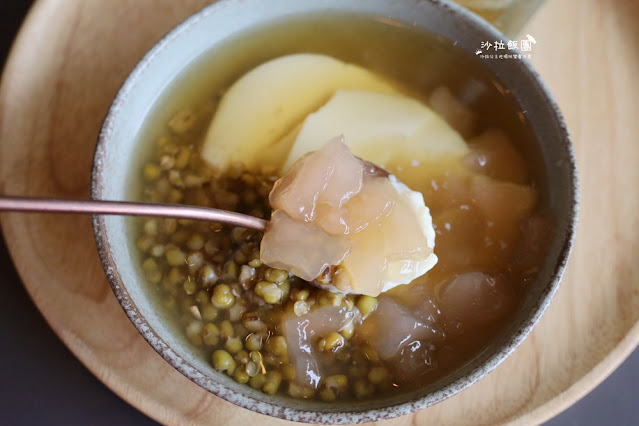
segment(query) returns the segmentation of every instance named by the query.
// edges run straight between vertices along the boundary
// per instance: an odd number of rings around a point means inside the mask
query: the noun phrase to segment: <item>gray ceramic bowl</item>
[[[345,404],[328,404],[309,401],[294,401],[265,395],[213,370],[207,361],[190,350],[183,337],[177,335],[153,307],[147,295],[144,282],[127,231],[127,219],[122,217],[94,217],[94,228],[100,256],[114,293],[135,326],[156,351],[185,376],[209,391],[235,404],[260,413],[295,421],[338,424],[380,420],[408,414],[442,401],[476,382],[502,362],[526,337],[545,311],[558,287],[572,247],[578,211],[577,180],[574,155],[562,117],[544,84],[526,61],[516,60],[484,62],[486,66],[516,98],[531,124],[542,156],[549,188],[550,208],[556,220],[556,230],[544,266],[511,324],[491,345],[468,364],[441,380],[415,392],[387,399]],[[481,41],[507,39],[488,24],[457,6],[444,1],[426,0],[230,0],[218,2],[196,14],[172,31],[149,52],[130,75],[114,101],[100,134],[94,161],[92,196],[97,199],[120,200],[128,196],[129,171],[134,163],[136,137],[158,96],[186,66],[222,40],[249,28],[283,17],[316,12],[334,11],[379,16],[422,28],[449,40],[473,55]]]

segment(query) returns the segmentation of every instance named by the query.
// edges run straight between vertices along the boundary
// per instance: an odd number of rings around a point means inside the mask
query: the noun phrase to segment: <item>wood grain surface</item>
[[[415,415],[382,422],[386,425],[423,424],[459,425],[464,424],[539,423],[560,412],[597,385],[631,352],[639,340],[639,214],[639,145],[636,141],[639,134],[639,2],[628,0],[549,0],[524,31],[536,37],[532,60],[559,102],[573,137],[581,179],[581,215],[576,247],[566,276],[556,298],[533,333],[512,356],[487,377],[459,395]],[[145,52],[174,25],[207,4],[208,0],[40,0],[33,8],[15,44],[0,86],[0,194],[79,198],[88,198],[92,156],[100,125],[119,86]],[[288,424],[234,406],[202,390],[175,371],[155,353],[131,325],[110,290],[97,256],[89,217],[2,214],[2,227],[15,264],[32,298],[59,337],[92,372],[120,396],[151,417],[165,424]]]

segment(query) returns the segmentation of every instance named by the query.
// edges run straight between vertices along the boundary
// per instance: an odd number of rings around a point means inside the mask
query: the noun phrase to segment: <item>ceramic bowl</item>
[[[130,239],[126,217],[94,217],[95,236],[101,260],[116,297],[135,326],[154,349],[187,378],[216,395],[239,406],[261,413],[285,419],[304,422],[338,424],[374,421],[405,415],[440,402],[476,382],[502,362],[526,337],[545,311],[558,287],[572,247],[578,210],[578,195],[574,155],[565,125],[557,106],[540,78],[525,60],[485,61],[486,66],[515,97],[532,127],[545,168],[545,178],[549,184],[550,209],[556,220],[555,233],[544,265],[511,323],[490,345],[471,361],[443,379],[414,392],[385,399],[353,403],[325,403],[268,396],[215,371],[205,358],[194,352],[154,307],[147,295],[146,287]],[[126,199],[129,193],[129,171],[134,163],[136,138],[159,95],[187,66],[224,39],[259,25],[293,15],[334,11],[381,17],[430,31],[473,54],[483,40],[507,40],[487,23],[458,6],[444,1],[430,0],[223,0],[204,9],[181,24],[160,41],[141,61],[128,78],[116,97],[104,123],[95,154],[92,181],[92,197],[97,199],[118,200]]]

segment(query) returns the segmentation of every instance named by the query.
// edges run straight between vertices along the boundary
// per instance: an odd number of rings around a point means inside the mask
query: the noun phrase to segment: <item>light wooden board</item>
[[[639,1],[550,0],[524,31],[536,37],[532,59],[560,104],[573,137],[581,176],[581,217],[576,247],[565,279],[547,314],[524,344],[492,374],[461,394],[415,415],[389,421],[385,425],[423,424],[458,425],[463,424],[540,423],[569,406],[603,380],[635,347],[639,339],[639,214],[639,142],[639,50]],[[0,194],[88,198],[92,155],[101,122],[115,93],[138,59],[170,28],[206,4],[208,0],[40,0],[33,9],[23,27],[4,73],[0,93]],[[242,424],[285,424],[231,405],[201,389],[172,369],[148,345],[129,322],[109,288],[97,257],[89,218],[39,215],[3,214],[2,227],[13,258],[30,295],[57,334],[75,354],[103,382],[128,402],[164,424]]]

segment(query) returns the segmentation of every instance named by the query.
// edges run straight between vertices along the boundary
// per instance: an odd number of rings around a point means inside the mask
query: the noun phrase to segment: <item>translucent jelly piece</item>
[[[499,248],[499,257],[505,255],[515,242],[519,234],[520,222],[531,214],[537,202],[537,191],[532,187],[497,181],[486,177],[474,177],[471,182],[471,196],[487,223],[486,238],[491,241],[494,246]]]
[[[476,206],[471,203],[462,207],[451,208],[433,218],[437,239],[436,253],[439,260],[439,269],[444,269],[449,272],[457,273],[475,268],[487,267],[490,263],[486,258],[486,252],[483,248],[486,224],[479,214]]]
[[[428,208],[424,204],[421,194],[411,191],[393,176],[389,176],[388,181],[395,191],[390,194],[394,203],[389,214],[374,222],[365,229],[350,236],[352,248],[342,265],[354,279],[350,286],[353,292],[375,296],[401,284],[406,284],[430,270],[438,260],[433,251],[435,237]]]
[[[464,165],[470,170],[477,173],[483,174],[496,179],[521,184],[528,182],[528,174],[526,165],[521,155],[513,146],[509,140],[505,132],[500,130],[488,130],[477,137],[468,141],[472,151],[462,159]]]
[[[418,377],[437,367],[437,360],[432,354],[437,348],[435,345],[427,340],[414,340],[402,347],[398,354],[389,361],[393,373],[393,377],[403,382],[408,382],[413,381]]]
[[[515,307],[516,298],[513,289],[500,277],[492,276],[482,272],[471,272],[459,276],[448,282],[444,287],[439,298],[442,315],[446,322],[446,333],[451,336],[455,336],[474,332],[503,318],[511,312]]]
[[[349,233],[356,233],[363,230],[372,223],[380,221],[390,213],[396,201],[397,195],[397,191],[392,185],[387,177],[377,177],[366,175],[364,177],[364,184],[361,191],[351,199],[347,206],[348,214]]]
[[[422,184],[421,192],[423,193],[424,199],[434,215],[451,208],[458,208],[461,206],[466,206],[472,203],[470,191],[470,178],[472,177],[467,174],[457,173],[441,174],[428,180]]]
[[[377,310],[367,318],[356,332],[357,338],[363,340],[373,348],[382,359],[389,360],[400,354],[403,349],[413,342],[418,341],[436,342],[444,338],[439,310],[432,298],[426,298],[420,301],[419,305],[414,308],[408,308],[388,296],[381,296],[378,300]]]
[[[341,265],[342,269],[338,282],[336,286],[338,290],[345,292],[375,296],[379,294],[383,289],[384,283],[385,272],[388,267],[384,249],[384,230],[380,224],[372,224],[356,234],[349,235],[349,239],[351,246],[350,255],[345,258]]]
[[[289,312],[282,317],[281,326],[283,334],[287,342],[288,354],[289,358],[293,363],[296,373],[295,379],[299,384],[313,388],[317,387],[322,377],[333,373],[330,366],[334,364],[333,354],[325,354],[318,351],[316,347],[317,340],[331,332],[336,332],[353,322],[358,325],[362,318],[356,307],[350,312],[344,307],[323,306],[312,310],[307,314],[299,317]]]
[[[311,223],[293,220],[286,212],[279,210],[273,214],[267,230],[262,240],[260,256],[263,262],[273,267],[287,270],[301,278],[310,281],[317,277],[324,269],[333,264],[339,264],[344,258],[350,249],[350,245],[346,236],[332,236]]]
[[[305,156],[299,161],[283,179],[277,181],[269,197],[269,201],[274,209],[281,209],[294,219],[307,222],[314,221],[321,227],[321,219],[330,216],[344,214],[338,209],[361,190],[363,177],[363,162],[351,154],[340,136],[329,141],[321,150]],[[329,218],[325,221],[330,224],[340,224],[339,218]],[[322,216],[318,218],[317,209],[318,205],[322,205]],[[335,231],[332,226],[327,231]],[[341,234],[346,230],[342,229]]]

